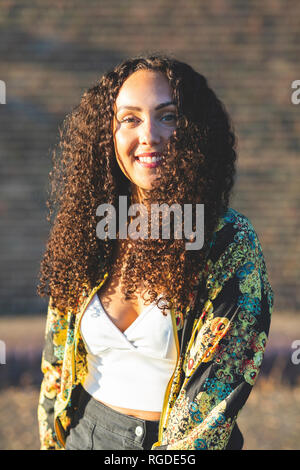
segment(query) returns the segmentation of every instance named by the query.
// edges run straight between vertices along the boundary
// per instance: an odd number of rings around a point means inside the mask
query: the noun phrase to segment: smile
[[[145,154],[138,156],[135,157],[135,160],[141,165],[145,167],[152,168],[158,166],[161,162],[162,158],[159,153],[153,153],[149,154]]]

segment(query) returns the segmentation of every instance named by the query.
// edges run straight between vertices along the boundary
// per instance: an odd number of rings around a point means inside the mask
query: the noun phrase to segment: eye
[[[123,119],[119,122],[124,123],[131,123],[135,122],[137,118],[133,117],[127,117]]]
[[[169,113],[165,115],[161,118],[164,119],[168,122],[176,120],[176,115],[172,113]]]

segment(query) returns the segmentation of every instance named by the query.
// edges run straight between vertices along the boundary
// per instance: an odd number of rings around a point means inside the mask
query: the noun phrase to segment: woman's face
[[[157,167],[159,163],[160,153],[176,127],[176,107],[172,100],[171,88],[167,79],[162,73],[148,70],[140,70],[129,76],[122,86],[116,100],[113,127],[114,142],[116,157],[121,170],[131,182],[133,191],[140,194],[142,190],[150,190],[157,175]]]

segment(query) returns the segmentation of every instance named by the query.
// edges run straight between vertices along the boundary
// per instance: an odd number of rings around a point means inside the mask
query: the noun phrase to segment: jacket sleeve
[[[50,296],[46,323],[45,340],[45,344],[42,355],[41,368],[44,375],[42,380],[38,408],[38,421],[41,446],[41,450],[57,450],[61,448],[54,429],[54,406],[57,395],[60,391],[61,373],[64,345],[65,320],[56,309],[52,309],[52,300]]]
[[[198,323],[191,336],[184,363],[185,379],[182,389],[170,413],[168,429],[177,429],[177,433],[171,432],[163,443],[166,450],[203,450],[201,449],[222,450],[226,449],[239,413],[245,403],[258,376],[266,345],[273,303],[273,293],[268,281],[265,265],[259,242],[254,231],[250,231],[248,243],[234,241],[216,262],[212,273],[208,278],[206,300]]]

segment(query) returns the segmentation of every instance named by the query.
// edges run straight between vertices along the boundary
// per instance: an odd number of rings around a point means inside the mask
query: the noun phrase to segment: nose
[[[139,141],[140,145],[146,145],[151,146],[159,144],[161,141],[161,135],[158,128],[155,124],[151,119],[146,119],[142,124],[139,129]]]

